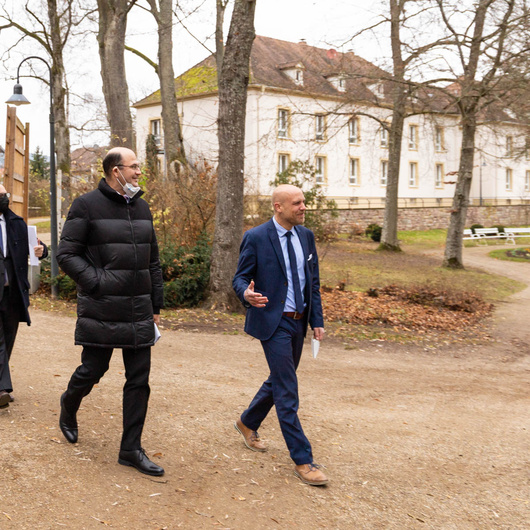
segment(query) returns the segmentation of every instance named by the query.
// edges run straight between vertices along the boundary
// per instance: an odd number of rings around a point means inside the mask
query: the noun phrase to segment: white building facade
[[[377,68],[356,56],[267,38],[257,37],[253,49],[247,105],[245,162],[246,194],[269,197],[271,190],[270,182],[294,160],[309,161],[316,170],[315,181],[322,185],[328,198],[335,198],[340,208],[379,208],[384,205],[388,164],[388,133],[381,123],[388,123],[391,117],[391,106],[371,103],[368,96],[384,98],[384,91],[380,84],[362,86],[353,74],[358,69]],[[458,115],[430,113],[411,116],[405,120],[401,160],[399,190],[400,206],[449,206],[452,200],[460,156],[461,132]],[[470,204],[523,204],[530,196],[530,159],[525,130],[506,112],[503,120],[479,126]],[[178,95],[182,130],[187,156],[192,160],[205,159],[215,166],[218,152],[217,127],[218,101],[216,89],[212,88],[196,93]],[[163,159],[162,125],[160,98],[155,94],[135,104],[139,158],[145,155],[145,145],[148,133],[158,139]],[[350,96],[356,92],[361,96],[358,100]],[[197,67],[205,69],[206,60]]]

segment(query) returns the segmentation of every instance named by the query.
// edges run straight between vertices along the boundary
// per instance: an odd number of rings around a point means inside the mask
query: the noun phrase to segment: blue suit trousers
[[[298,417],[299,400],[296,370],[299,364],[303,347],[305,326],[304,319],[298,320],[282,316],[279,326],[270,339],[261,341],[270,371],[270,375],[261,387],[245,412],[241,415],[241,420],[245,426],[253,430],[257,431],[274,404],[281,429],[293,462],[298,465],[312,463],[313,459],[311,446],[304,433]]]

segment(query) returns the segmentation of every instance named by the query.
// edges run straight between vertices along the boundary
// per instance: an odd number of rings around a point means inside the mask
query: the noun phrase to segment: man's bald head
[[[272,200],[276,221],[282,226],[288,230],[297,225],[303,224],[305,217],[305,202],[304,195],[301,189],[293,185],[283,184],[274,189],[272,196]]]
[[[111,176],[113,168],[118,165],[122,164],[124,158],[131,157],[136,158],[135,154],[131,149],[124,147],[114,147],[108,151],[103,161],[103,170],[107,178]]]
[[[301,192],[300,188],[293,185],[287,184],[283,184],[278,186],[273,190],[272,197],[272,204],[274,209],[276,203],[282,203],[294,194],[298,194]]]

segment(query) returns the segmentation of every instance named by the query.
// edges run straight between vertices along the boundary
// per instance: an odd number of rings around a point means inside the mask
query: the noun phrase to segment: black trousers
[[[9,366],[9,362],[15,341],[23,308],[23,302],[17,290],[11,287],[4,287],[2,297],[0,301],[0,389],[9,392],[13,390]]]
[[[123,432],[120,449],[127,450],[141,449],[141,436],[146,417],[149,397],[150,393],[149,378],[151,359],[151,347],[137,349],[123,348],[122,352],[125,369],[126,382],[123,389]],[[75,413],[79,409],[82,399],[91,392],[94,385],[98,383],[101,378],[108,369],[114,348],[85,346],[82,351],[81,364],[72,375],[63,399],[64,406],[68,412]]]

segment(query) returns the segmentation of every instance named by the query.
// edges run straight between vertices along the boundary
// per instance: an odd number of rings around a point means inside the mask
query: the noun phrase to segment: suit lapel
[[[270,240],[278,259],[285,277],[287,277],[286,267],[280,242],[278,234],[276,228],[272,219],[270,219],[268,227],[268,233]]]

